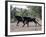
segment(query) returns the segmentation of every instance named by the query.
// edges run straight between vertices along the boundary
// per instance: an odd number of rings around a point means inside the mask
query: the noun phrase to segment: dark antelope
[[[33,22],[37,25],[38,24],[41,26],[36,20],[36,18],[28,17],[27,17],[15,16],[15,18],[16,18],[18,22],[17,23],[17,27],[19,23],[19,22],[23,22],[24,26],[23,24],[23,28],[25,25],[26,23],[28,28],[29,26],[29,22]]]

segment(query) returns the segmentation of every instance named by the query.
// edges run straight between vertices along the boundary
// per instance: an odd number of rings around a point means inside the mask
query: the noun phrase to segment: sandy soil
[[[10,26],[10,31],[13,32],[17,32],[28,31],[38,31],[42,30],[42,23],[41,19],[39,22],[41,25],[40,27],[37,23],[37,27],[36,24],[33,22],[29,22],[29,27],[27,27],[27,24],[23,27],[22,28],[23,24],[21,21],[18,25],[20,26],[16,26],[17,22],[11,23]]]

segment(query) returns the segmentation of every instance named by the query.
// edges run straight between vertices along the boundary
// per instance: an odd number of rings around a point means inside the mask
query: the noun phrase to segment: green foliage
[[[35,17],[39,17],[41,20],[42,15],[40,14],[42,14],[41,9],[42,11],[41,6],[28,6],[29,9],[30,7],[30,12],[31,16]]]
[[[17,8],[15,7],[12,11],[12,5],[10,9],[12,19],[14,15],[15,16],[28,16],[39,17],[41,20],[42,14],[41,9],[42,11],[41,6],[26,6],[28,9],[29,10],[21,8]]]

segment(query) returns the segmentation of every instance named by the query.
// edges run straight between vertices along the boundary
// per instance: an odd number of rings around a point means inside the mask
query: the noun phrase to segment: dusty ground
[[[39,22],[41,25],[40,27],[37,23],[37,26],[35,26],[36,24],[32,22],[29,22],[29,26],[28,28],[26,24],[23,28],[22,25],[23,27],[23,23],[21,21],[18,25],[20,26],[16,26],[17,22],[11,23],[10,26],[10,31],[12,32],[16,32],[27,31],[38,31],[42,30],[42,22],[41,19]]]

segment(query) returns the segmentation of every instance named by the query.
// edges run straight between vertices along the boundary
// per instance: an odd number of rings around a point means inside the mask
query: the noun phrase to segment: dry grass
[[[31,22],[29,22],[29,26],[28,28],[26,24],[23,28],[22,25],[23,27],[23,23],[21,21],[18,25],[20,26],[16,26],[17,22],[11,23],[10,26],[10,31],[13,32],[17,32],[28,31],[38,31],[42,30],[42,25],[42,21],[39,21],[39,22],[41,25],[40,27],[37,23],[37,27],[35,23]]]

